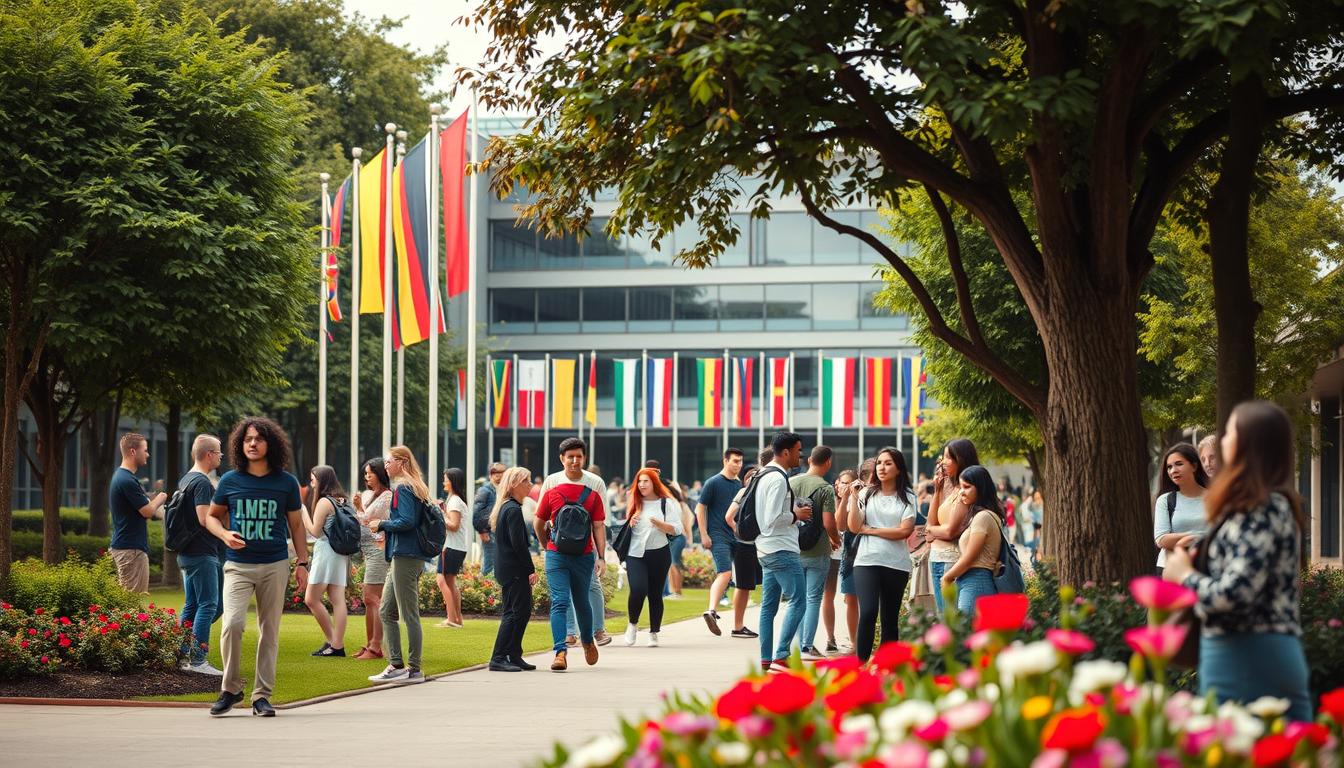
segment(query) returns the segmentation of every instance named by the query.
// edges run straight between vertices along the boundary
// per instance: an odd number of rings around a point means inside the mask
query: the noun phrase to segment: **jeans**
[[[593,633],[605,631],[605,597],[602,590],[601,579],[594,574],[588,589],[588,602],[591,610]],[[568,635],[578,637],[579,633],[576,612],[572,601],[566,613],[566,630]]]
[[[419,670],[421,666],[423,639],[418,600],[418,586],[420,578],[424,571],[425,561],[413,557],[393,556],[379,611],[384,627],[384,639],[389,665],[400,666],[404,662],[398,623],[405,623],[408,651],[404,663],[412,669]]]
[[[1245,704],[1263,696],[1286,699],[1290,705],[1284,716],[1290,721],[1309,722],[1312,718],[1312,703],[1309,688],[1309,674],[1300,639],[1294,635],[1273,633],[1241,633],[1201,637],[1198,676],[1200,696],[1206,696],[1211,690],[1219,703],[1233,701]],[[1255,669],[1255,674],[1246,674],[1251,669]]]
[[[797,552],[780,551],[758,556],[763,570],[762,597],[760,616],[760,649],[763,662],[787,658],[790,652],[790,647],[802,623],[806,600],[803,595],[805,582],[800,556]],[[781,630],[779,642],[772,650],[775,617],[779,607],[781,595],[788,599],[788,607]]]
[[[805,581],[806,606],[801,626],[801,633],[798,644],[804,649],[813,648],[816,632],[819,624],[821,605],[832,561],[829,555],[800,558]]]
[[[185,601],[179,618],[179,622],[190,622],[195,647],[188,648],[185,642],[182,650],[192,664],[199,664],[206,661],[212,624],[222,616],[223,608],[221,590],[223,578],[222,565],[215,555],[180,555],[175,556],[183,577]]]
[[[855,580],[858,594],[859,614],[855,651],[860,661],[866,661],[872,652],[879,616],[881,620],[881,644],[899,640],[900,612],[910,572],[883,566],[865,566],[855,566]]]
[[[951,563],[935,561],[929,561],[930,569],[936,606],[940,615],[945,609],[942,589],[942,578]]]
[[[481,572],[482,576],[493,573],[495,568],[496,544],[492,536],[490,540],[482,542],[482,563]]]
[[[629,592],[627,607],[630,625],[637,626],[646,598],[649,606],[649,630],[656,633],[660,631],[664,608],[662,586],[666,583],[671,564],[670,547],[665,546],[655,549],[647,550],[639,557],[627,557],[626,564],[629,581]]]
[[[545,556],[545,569],[551,601],[550,620],[554,651],[566,650],[566,614],[571,609],[572,596],[580,595],[589,590],[595,579],[595,555],[591,553],[580,555],[570,555],[548,550]],[[593,642],[593,610],[578,611],[576,618],[580,639],[584,644]]]
[[[973,568],[955,580],[957,588],[957,610],[973,617],[975,612],[975,602],[979,597],[993,595],[999,593],[989,570],[982,568]]]

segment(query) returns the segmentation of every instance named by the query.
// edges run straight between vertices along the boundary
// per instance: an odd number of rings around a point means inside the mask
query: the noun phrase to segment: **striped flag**
[[[551,427],[558,429],[572,429],[574,425],[574,391],[576,367],[579,362],[575,359],[553,359],[551,377],[552,406]]]
[[[715,357],[696,359],[698,389],[697,412],[697,424],[702,427],[721,427],[722,418],[722,390],[723,378],[722,373],[723,359]]]
[[[519,360],[517,376],[518,388],[518,427],[522,429],[542,429],[544,425],[544,417],[546,394],[545,390],[546,374],[544,360]]]
[[[389,247],[385,236],[388,211],[386,186],[389,172],[386,149],[379,151],[360,171],[358,180],[359,188],[359,220],[361,232],[360,254],[361,274],[358,313],[363,314],[376,314],[384,311],[383,289],[384,265]]]
[[[494,428],[508,428],[510,424],[510,414],[512,382],[512,360],[491,360],[491,423]]]
[[[636,426],[635,413],[635,399],[636,377],[639,361],[635,359],[615,359],[613,363],[614,379],[614,392],[615,428],[628,429]]]
[[[823,427],[854,427],[854,393],[856,360],[852,358],[822,358],[820,387],[821,391],[821,418]]]
[[[347,176],[338,189],[331,205],[330,212],[330,247],[335,248],[340,246],[346,206],[352,182],[352,176]]]
[[[767,359],[769,375],[769,390],[767,394],[768,400],[769,418],[768,427],[782,427],[787,426],[788,415],[789,373],[789,358],[785,357]]]
[[[594,350],[591,356],[588,376],[585,419],[588,424],[595,427],[597,423],[597,375],[596,354]]]
[[[392,209],[396,258],[393,292],[393,335],[394,349],[428,340],[432,319],[436,322],[438,333],[443,331],[442,304],[431,314],[428,300],[429,286],[429,206],[427,180],[428,136],[407,152],[394,171]]]
[[[867,413],[866,425],[870,427],[891,427],[893,362],[891,358],[867,358],[865,362],[865,386]]]
[[[439,169],[442,183],[442,202],[446,269],[445,273],[446,295],[451,298],[467,290],[468,260],[468,233],[466,223],[466,209],[463,192],[465,187],[466,147],[469,112],[465,112],[440,133]]]
[[[327,310],[330,321],[339,322],[343,319],[338,299],[339,268],[336,250],[340,244],[346,201],[353,178],[348,176],[339,187],[329,207],[329,242],[325,265]]]
[[[648,358],[645,379],[645,393],[646,423],[648,427],[666,428],[671,426],[672,383],[675,374],[672,358]]]
[[[456,373],[456,381],[454,429],[465,430],[467,413],[466,402],[466,396],[467,386],[465,369],[459,369]]]
[[[739,428],[750,428],[752,424],[752,410],[753,374],[755,359],[750,357],[740,357],[734,359],[732,371],[731,405],[732,409],[732,426]]]
[[[916,427],[923,423],[922,412],[926,404],[926,392],[925,387],[927,380],[924,357],[920,355],[901,358],[901,378],[902,390],[905,396],[902,406],[901,420],[905,426]]]

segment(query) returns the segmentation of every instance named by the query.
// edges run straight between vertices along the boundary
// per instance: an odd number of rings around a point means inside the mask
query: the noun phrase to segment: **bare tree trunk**
[[[63,487],[63,475],[66,440],[64,435],[43,433],[39,427],[38,444],[38,460],[42,466],[41,481],[43,501],[43,561],[49,564],[58,564],[65,559],[66,553],[63,547],[60,514],[60,498]]]
[[[107,490],[118,463],[117,432],[121,408],[122,395],[118,392],[111,404],[96,410],[88,419],[82,429],[86,450],[90,488],[89,514],[90,518],[89,535],[110,536],[110,511]]]
[[[0,590],[5,589],[12,561],[12,506],[18,447],[18,410],[22,399],[20,361],[20,331],[17,321],[17,306],[11,305],[9,315],[9,324],[6,330],[3,383],[3,412],[0,416]]]
[[[182,447],[181,442],[181,423],[182,409],[179,404],[169,404],[166,426],[165,491],[171,496],[176,489],[178,481],[182,473],[181,460]],[[162,583],[166,586],[180,586],[182,582],[180,570],[177,564],[176,555],[165,547],[162,554]],[[161,521],[154,524],[161,525],[165,524]]]

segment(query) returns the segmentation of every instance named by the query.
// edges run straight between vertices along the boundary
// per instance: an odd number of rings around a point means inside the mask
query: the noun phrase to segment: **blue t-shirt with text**
[[[277,562],[288,558],[287,542],[290,536],[287,513],[302,508],[300,488],[297,478],[288,472],[278,471],[259,477],[243,471],[232,470],[222,477],[213,497],[213,503],[228,506],[229,530],[236,532],[246,540],[246,546],[241,550],[227,549],[226,560],[239,563],[262,564]]]
[[[113,529],[110,544],[110,549],[138,549],[148,553],[147,520],[138,511],[150,502],[136,476],[124,467],[118,467],[109,486],[109,503]]]
[[[699,504],[705,505],[710,539],[725,538],[726,541],[733,541],[733,535],[725,520],[725,515],[735,496],[742,487],[740,480],[727,478],[721,474],[716,474],[704,482],[699,497]]]

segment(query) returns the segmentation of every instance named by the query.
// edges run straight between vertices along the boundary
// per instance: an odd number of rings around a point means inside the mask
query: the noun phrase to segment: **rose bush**
[[[709,588],[716,574],[716,570],[710,553],[700,548],[688,549],[683,552],[683,560],[685,567],[683,571],[683,588]]]
[[[0,680],[49,672],[62,667],[118,674],[153,668],[171,668],[176,665],[178,651],[190,636],[189,626],[179,627],[174,609],[157,607],[122,609],[93,604],[68,616],[37,608],[30,612],[0,602]]]

